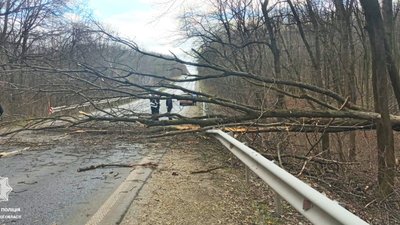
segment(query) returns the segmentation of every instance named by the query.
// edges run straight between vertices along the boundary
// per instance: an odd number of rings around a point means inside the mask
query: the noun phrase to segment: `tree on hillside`
[[[28,56],[18,68],[36,72],[36,77],[42,79],[41,83],[29,86],[33,90],[57,96],[64,95],[80,97],[78,103],[89,102],[97,110],[104,112],[102,117],[85,113],[83,117],[56,114],[51,119],[66,121],[59,127],[71,127],[90,121],[136,122],[149,126],[171,126],[169,131],[177,128],[172,125],[193,124],[202,127],[191,132],[197,132],[213,127],[237,127],[260,134],[264,132],[302,132],[313,135],[316,139],[305,138],[311,147],[305,157],[305,165],[308,158],[324,157],[328,160],[355,161],[355,134],[351,134],[347,159],[341,148],[337,159],[335,154],[321,154],[334,150],[332,133],[336,133],[339,147],[343,145],[342,132],[377,129],[379,162],[378,167],[379,189],[383,197],[393,193],[394,170],[393,130],[400,131],[400,118],[389,104],[390,96],[387,80],[390,76],[394,94],[397,90],[395,53],[391,51],[390,45],[395,45],[391,33],[384,30],[394,28],[389,8],[383,21],[377,2],[360,1],[366,15],[362,18],[356,1],[332,1],[328,3],[320,1],[284,1],[278,2],[243,0],[213,0],[212,8],[207,12],[187,11],[182,20],[189,39],[194,38],[200,47],[191,52],[197,61],[184,60],[173,54],[166,55],[145,51],[133,42],[119,37],[101,27],[90,24],[73,24],[59,36],[52,35],[42,52],[52,56],[30,61]],[[204,116],[167,115],[175,120],[153,120],[148,113],[139,113],[133,110],[120,114],[108,111],[98,105],[98,101],[112,98],[139,99],[148,99],[151,94],[182,100],[194,100],[214,106],[215,110]],[[194,80],[202,85],[202,90],[189,90],[178,84]],[[196,66],[200,74],[189,74],[185,66]],[[363,27],[367,23],[370,45],[365,45],[366,39]],[[185,94],[169,93],[167,90],[178,90]],[[313,152],[316,146],[322,146],[322,151]],[[374,105],[373,109],[367,104],[372,98]],[[39,52],[34,44],[30,52]],[[179,134],[183,131],[175,131],[167,135]],[[11,69],[4,70],[11,75]],[[368,62],[373,62],[371,70]],[[21,85],[13,80],[14,85]],[[386,20],[389,25],[384,26]]]
[[[376,120],[377,130],[376,128],[378,147],[378,180],[380,187],[381,194],[386,197],[393,192],[394,181],[395,177],[395,162],[394,143],[392,125],[390,118],[388,101],[389,97],[388,92],[388,80],[391,68],[397,67],[394,61],[390,61],[392,53],[388,46],[390,34],[385,36],[385,28],[390,29],[390,25],[385,26],[382,18],[378,1],[371,1],[361,0],[365,15],[371,48],[372,60],[372,76],[375,110],[382,117]],[[400,88],[397,82],[392,80],[392,86],[395,92]],[[387,21],[387,23],[391,24],[391,19]],[[398,74],[392,74],[392,76],[398,76]]]

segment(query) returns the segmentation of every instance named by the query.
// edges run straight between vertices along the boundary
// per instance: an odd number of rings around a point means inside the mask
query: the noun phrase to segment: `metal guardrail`
[[[278,194],[314,224],[321,225],[366,225],[367,223],[341,206],[336,202],[328,198],[327,197],[275,164],[244,144],[220,130],[208,130],[207,133],[212,134],[226,147],[265,182]]]

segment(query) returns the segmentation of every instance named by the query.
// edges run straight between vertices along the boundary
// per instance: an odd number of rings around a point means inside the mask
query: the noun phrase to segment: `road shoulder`
[[[246,182],[244,168],[239,162],[214,140],[204,136],[186,135],[162,141],[169,149],[161,161],[158,167],[132,204],[121,224],[125,225],[138,224],[283,224],[280,218],[274,216],[272,191],[257,178],[253,175],[248,183]],[[183,140],[177,143],[176,139]]]

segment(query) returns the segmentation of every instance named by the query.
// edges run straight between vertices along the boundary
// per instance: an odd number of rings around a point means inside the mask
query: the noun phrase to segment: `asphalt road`
[[[43,141],[18,142],[18,145],[31,146],[30,148],[14,156],[0,158],[0,176],[8,177],[10,186],[14,189],[9,196],[9,201],[0,202],[0,208],[20,209],[15,213],[11,214],[21,216],[21,219],[0,219],[0,223],[11,224],[83,224],[89,216],[93,214],[102,203],[123,180],[130,171],[130,168],[108,168],[91,170],[84,172],[77,172],[78,168],[107,163],[137,163],[144,157],[161,155],[163,152],[148,152],[141,145],[121,142],[111,144],[109,140],[97,142],[89,139],[98,137],[91,137],[84,135],[68,135],[41,132],[33,134],[22,134],[39,140],[45,136],[47,141],[52,139],[54,143]],[[13,145],[2,145],[3,150],[10,150],[20,147]],[[0,215],[9,215],[11,213],[0,212]],[[53,140],[63,135],[64,139]]]
[[[0,152],[14,152],[15,154],[0,158],[0,177],[7,177],[10,185],[13,189],[9,196],[8,201],[0,201],[0,224],[13,224],[17,225],[36,224],[40,225],[67,224],[84,224],[98,209],[103,203],[114,191],[131,171],[131,168],[106,168],[91,170],[83,172],[77,172],[78,168],[107,163],[137,163],[145,157],[156,160],[164,153],[166,149],[146,149],[143,145],[119,139],[115,140],[111,137],[90,136],[89,134],[74,134],[49,131],[40,131],[36,132],[24,132],[16,135],[10,139],[0,138]],[[116,110],[120,113],[132,110],[137,113],[150,112],[150,105],[149,100],[138,100],[133,102],[119,106]],[[186,108],[180,106],[175,99],[172,112],[184,114]],[[182,86],[189,89],[195,89],[195,83],[183,83]],[[165,101],[161,101],[160,113],[166,113]],[[178,92],[168,89],[167,92],[179,94]]]
[[[117,115],[125,115],[130,116],[131,112],[138,113],[149,113],[151,112],[149,99],[141,99],[129,103],[120,105],[117,107],[110,109],[106,109],[105,111],[112,114]],[[184,115],[187,108],[179,105],[179,101],[173,98],[173,107],[171,113],[176,113]],[[190,90],[196,90],[196,82],[181,82],[176,84]],[[182,90],[168,89],[164,89],[163,92],[179,95],[183,94]],[[167,113],[166,103],[164,99],[160,103],[160,114]],[[92,113],[93,115],[102,116],[109,116],[102,112],[97,111]],[[184,79],[184,76],[181,76],[180,79]],[[163,119],[168,119],[166,118],[160,118]]]

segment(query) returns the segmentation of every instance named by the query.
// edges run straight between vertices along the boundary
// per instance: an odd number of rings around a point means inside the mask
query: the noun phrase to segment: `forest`
[[[83,65],[88,65],[102,71],[111,77],[114,72],[112,68],[125,66],[126,70],[131,69],[138,73],[146,73],[173,77],[186,72],[186,67],[178,63],[170,62],[131,51],[128,48],[108,40],[95,31],[95,22],[84,9],[80,9],[78,3],[72,1],[58,0],[24,0],[18,1],[6,0],[0,1],[1,13],[1,61],[2,69],[0,75],[0,83],[1,91],[0,102],[6,109],[10,118],[47,115],[48,106],[54,107],[75,104],[80,104],[93,100],[120,97],[121,94],[95,88],[88,83],[106,86],[106,82],[96,77],[91,77],[83,71]],[[141,85],[150,84],[155,82],[152,77],[136,76],[128,79]],[[79,13],[79,19],[73,17],[74,13]],[[77,77],[73,77],[74,72]]]
[[[91,121],[108,120],[143,124],[148,127],[173,126],[185,124],[198,125],[191,132],[201,132],[211,128],[220,128],[231,132],[267,157],[278,161],[281,166],[300,177],[304,176],[328,186],[355,201],[362,202],[365,208],[377,208],[385,222],[400,221],[399,215],[393,212],[400,210],[399,165],[400,152],[396,144],[399,140],[400,120],[400,78],[398,66],[400,62],[400,5],[398,1],[386,0],[285,0],[281,1],[255,0],[208,0],[206,9],[186,9],[180,17],[182,35],[193,43],[192,51],[186,53],[194,60],[183,59],[175,54],[166,55],[147,51],[133,41],[121,37],[87,15],[71,2],[60,0],[1,0],[0,5],[0,44],[1,48],[0,103],[4,106],[7,123],[24,118],[68,121],[64,128]],[[208,106],[205,115],[196,117],[175,116],[175,120],[159,121],[151,120],[148,115],[100,117],[88,115],[84,118],[67,115],[47,116],[47,105],[58,106],[90,102],[96,108],[96,101],[114,98],[146,99],[151,94],[180,99],[193,99]],[[198,90],[188,90],[176,84],[189,81],[198,82]],[[177,95],[166,92],[161,88],[176,89],[195,95]],[[198,74],[189,74],[187,66],[197,66]],[[82,16],[77,20],[70,17],[70,13],[78,13]],[[168,132],[168,135],[179,135],[182,131]],[[187,75],[183,81],[179,75]]]

